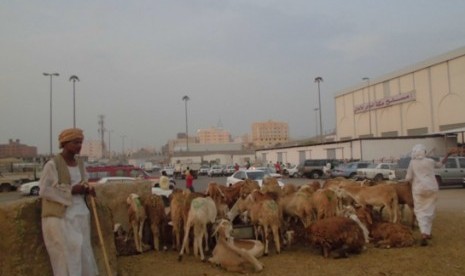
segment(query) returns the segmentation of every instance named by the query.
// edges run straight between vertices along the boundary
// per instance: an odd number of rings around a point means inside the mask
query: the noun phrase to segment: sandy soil
[[[465,275],[465,223],[464,190],[459,190],[460,196],[454,195],[455,191],[451,191],[441,192],[437,215],[433,228],[433,237],[428,247],[422,247],[417,243],[414,247],[393,249],[379,249],[369,245],[366,251],[359,255],[352,255],[346,259],[324,259],[320,254],[319,250],[309,247],[305,242],[294,245],[277,256],[272,249],[269,256],[263,257],[259,260],[266,266],[260,274],[265,275],[398,275]],[[118,257],[118,275],[222,275],[226,274],[233,275],[237,273],[229,273],[217,267],[213,267],[208,263],[203,263],[192,255],[185,256],[182,262],[178,262],[176,252],[170,250],[166,252],[159,252],[149,251],[141,255]],[[415,237],[419,239],[419,231],[414,230]]]

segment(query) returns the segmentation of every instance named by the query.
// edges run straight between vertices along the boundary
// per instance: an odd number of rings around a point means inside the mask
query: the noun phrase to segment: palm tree
[[[187,103],[190,99],[189,96],[185,95],[186,96],[183,96],[182,100],[185,101],[185,115],[186,131],[186,150],[189,151],[188,136],[188,124],[187,107]]]
[[[79,76],[73,75],[68,80],[73,82],[73,126],[75,129],[76,125],[76,121],[75,116],[76,118],[75,105],[75,83],[76,81],[80,81],[78,77]]]
[[[320,88],[320,82],[323,82],[323,78],[318,76],[314,80],[318,85],[318,93],[319,111],[319,117],[320,133],[320,137],[321,141],[323,141],[322,124],[321,105]]]

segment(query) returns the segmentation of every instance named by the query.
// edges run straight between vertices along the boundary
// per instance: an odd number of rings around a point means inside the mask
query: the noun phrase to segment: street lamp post
[[[59,73],[43,73],[44,76],[49,76],[50,78],[50,157],[51,157],[53,153],[52,138],[52,80],[53,76],[59,76]]]
[[[182,99],[185,103],[185,117],[186,133],[186,150],[189,151],[188,134],[188,122],[187,107],[187,103],[190,99],[189,96],[185,95]]]
[[[73,75],[68,80],[73,82],[73,127],[76,128],[76,116],[75,99],[75,83],[76,81],[80,81],[78,77],[79,76]]]
[[[315,114],[315,134],[318,135],[318,112],[319,108],[314,108]]]
[[[372,128],[371,111],[371,97],[369,88],[370,86],[370,79],[369,77],[365,77],[361,79],[367,82],[368,104],[368,108],[369,122],[369,135],[372,136]]]
[[[110,161],[111,159],[111,137],[110,139],[111,134],[113,131],[114,130],[109,130],[108,133],[108,157]]]
[[[322,143],[323,141],[323,134],[322,129],[323,129],[322,125],[322,121],[321,104],[320,87],[320,82],[323,82],[323,78],[321,77],[317,77],[313,80],[318,84],[318,94],[319,112],[319,119],[320,135],[320,139]]]

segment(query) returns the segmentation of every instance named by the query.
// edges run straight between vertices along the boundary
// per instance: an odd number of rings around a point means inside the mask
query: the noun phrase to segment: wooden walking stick
[[[91,203],[95,221],[96,226],[100,243],[102,248],[104,259],[106,269],[107,273],[108,276],[112,275],[111,270],[109,263],[108,257],[107,255],[103,237],[97,212],[94,196],[90,195]]]

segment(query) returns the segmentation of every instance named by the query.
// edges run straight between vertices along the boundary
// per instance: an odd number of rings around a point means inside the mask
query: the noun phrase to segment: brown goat
[[[332,250],[339,250],[339,257],[347,257],[347,253],[353,253],[360,254],[364,248],[365,241],[362,229],[351,219],[343,217],[332,217],[316,221],[307,229],[310,242],[313,246],[320,247],[322,251],[322,255],[326,258],[330,257]]]
[[[143,204],[145,209],[146,214],[148,223],[149,223],[153,238],[153,246],[156,251],[160,251],[160,237],[163,237],[163,232],[164,226],[166,222],[166,217],[164,204],[161,196],[157,195],[151,195],[145,199]]]

